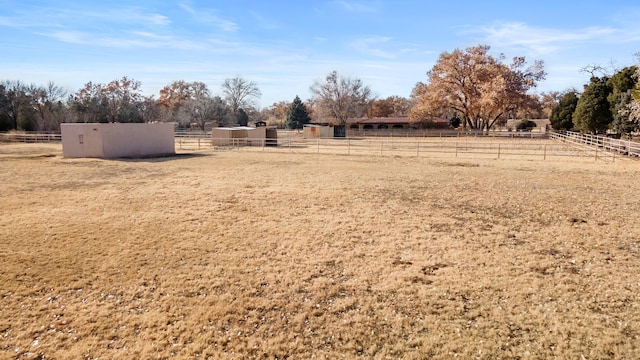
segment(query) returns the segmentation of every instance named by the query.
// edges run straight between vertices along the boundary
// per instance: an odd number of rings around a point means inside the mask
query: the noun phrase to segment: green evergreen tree
[[[609,102],[613,117],[613,121],[611,124],[610,129],[614,131],[618,134],[627,134],[633,132],[636,127],[630,109],[633,98],[632,94],[638,83],[636,75],[638,68],[636,65],[630,67],[626,67],[616,73],[609,79],[608,84],[611,88],[611,92],[607,98]]]
[[[623,99],[628,91],[632,90],[636,87],[637,79],[635,75],[638,69],[637,66],[626,67],[614,74],[606,83],[611,87],[611,92],[608,97],[612,111],[617,107],[620,102],[627,99]]]
[[[299,129],[303,128],[303,125],[309,123],[311,120],[307,108],[297,95],[287,111],[287,116],[285,122],[285,127],[288,129]]]
[[[249,117],[245,110],[241,108],[239,108],[236,113],[235,115],[236,121],[239,126],[247,126],[249,121]]]
[[[636,120],[632,114],[632,103],[633,99],[632,94],[632,90],[629,90],[624,93],[620,99],[616,104],[613,113],[613,117],[614,119],[610,126],[611,130],[618,134],[629,134],[637,130],[637,126]]]
[[[604,78],[592,77],[589,85],[585,85],[585,90],[579,99],[573,117],[574,128],[582,132],[596,134],[606,132],[608,126],[612,123],[613,119],[610,103],[607,99],[612,90],[608,83],[608,78]]]
[[[558,104],[552,111],[550,118],[550,123],[554,130],[569,130],[573,128],[573,122],[572,118],[575,111],[578,100],[577,92],[574,90],[570,90],[565,93],[560,100]]]

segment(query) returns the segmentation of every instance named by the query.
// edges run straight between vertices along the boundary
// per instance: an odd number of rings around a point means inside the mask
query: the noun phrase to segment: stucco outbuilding
[[[63,157],[74,158],[86,157],[107,159],[129,157],[150,157],[175,155],[174,123],[62,123],[61,128],[61,133],[63,149]]]

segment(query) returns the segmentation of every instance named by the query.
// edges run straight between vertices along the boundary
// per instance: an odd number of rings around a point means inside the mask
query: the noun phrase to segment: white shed
[[[63,157],[74,158],[83,157],[102,158],[106,159],[128,157],[147,157],[175,155],[174,123],[62,123],[61,128],[63,151]]]
[[[277,145],[277,129],[270,127],[250,127],[243,126],[239,127],[225,127],[215,128],[211,130],[213,144],[216,146],[226,146],[230,145],[237,146],[264,146]]]
[[[325,126],[309,124],[305,124],[303,127],[303,138],[334,138],[334,126]]]

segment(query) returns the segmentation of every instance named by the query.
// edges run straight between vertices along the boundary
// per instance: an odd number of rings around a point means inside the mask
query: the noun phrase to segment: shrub
[[[536,123],[530,120],[522,120],[517,126],[517,130],[520,131],[526,131],[531,130],[531,129],[536,127],[537,125]]]

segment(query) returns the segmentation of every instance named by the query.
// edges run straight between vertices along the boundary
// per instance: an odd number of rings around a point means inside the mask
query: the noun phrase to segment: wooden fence
[[[612,138],[606,136],[587,134],[583,134],[576,132],[553,132],[549,134],[550,138],[562,143],[569,144],[577,148],[586,148],[591,149],[596,152],[598,151],[602,154],[608,153],[611,157],[615,158],[615,156],[625,156],[635,158],[640,157],[640,143],[632,141]]]

